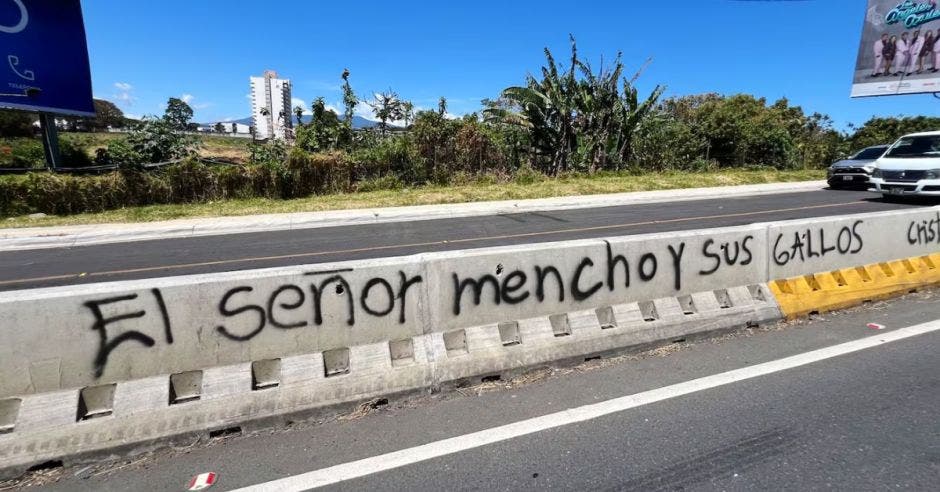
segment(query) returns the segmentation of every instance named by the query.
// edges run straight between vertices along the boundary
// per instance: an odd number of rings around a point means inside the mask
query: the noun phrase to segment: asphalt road
[[[95,245],[79,247],[0,252],[0,291],[75,284],[261,268],[290,265],[406,255],[424,252],[706,228],[740,225],[758,222],[881,211],[924,205],[887,203],[869,192],[822,190],[811,192],[571,210],[312,229],[224,235]]]
[[[877,490],[892,489],[935,490],[940,476],[940,428],[937,417],[940,400],[940,332],[936,331],[803,365],[487,445],[410,464],[331,485],[336,490],[718,490]],[[48,491],[181,490],[194,474],[216,471],[219,482],[210,490],[230,490],[355,461],[587,405],[610,400],[869,337],[879,339],[903,327],[940,319],[940,292],[928,291],[809,321],[778,325],[740,334],[670,347],[647,355],[587,362],[578,368],[526,375],[519,379],[391,403],[367,415],[241,436],[233,436],[104,466],[59,469],[30,477],[20,484],[35,484]],[[873,331],[865,325],[873,321],[888,326],[885,331]]]

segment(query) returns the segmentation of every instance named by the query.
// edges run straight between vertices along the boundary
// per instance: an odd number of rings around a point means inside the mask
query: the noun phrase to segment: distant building
[[[283,140],[292,138],[291,83],[288,79],[280,79],[276,72],[267,70],[262,77],[250,77],[252,112],[252,120],[255,131],[255,137],[262,140],[266,140],[274,138]]]
[[[234,122],[220,122],[222,134],[227,134],[246,135],[250,134],[250,126],[245,124]],[[198,127],[198,131],[204,133],[218,133],[216,124],[212,124]]]

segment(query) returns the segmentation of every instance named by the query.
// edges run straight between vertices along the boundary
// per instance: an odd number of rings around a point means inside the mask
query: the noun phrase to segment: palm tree
[[[414,118],[414,106],[412,102],[408,101],[403,101],[401,107],[402,105],[402,111],[405,127],[408,127],[410,123]]]
[[[502,96],[509,106],[493,106],[483,111],[488,121],[496,121],[525,128],[537,161],[547,161],[549,172],[558,173],[575,167],[584,171],[606,167],[611,160],[618,168],[631,158],[633,136],[638,125],[652,110],[664,89],[657,86],[645,100],[640,102],[637,89],[633,85],[642,69],[631,80],[621,79],[623,65],[619,53],[610,68],[596,71],[578,58],[576,43],[572,36],[570,64],[566,72],[561,72],[550,50],[545,49],[546,64],[542,69],[541,80],[528,75],[525,86],[509,87],[503,91]]]

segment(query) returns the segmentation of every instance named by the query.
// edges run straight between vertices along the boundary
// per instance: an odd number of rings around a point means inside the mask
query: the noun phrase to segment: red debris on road
[[[187,490],[192,491],[204,490],[210,487],[215,483],[217,476],[215,472],[207,472],[194,476],[189,482]]]

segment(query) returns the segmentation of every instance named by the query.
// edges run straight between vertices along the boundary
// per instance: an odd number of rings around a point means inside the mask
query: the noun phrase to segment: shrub
[[[635,167],[644,170],[687,170],[694,169],[699,161],[704,160],[707,144],[705,139],[695,134],[688,125],[678,120],[667,118],[661,115],[654,115],[644,120],[638,127],[633,140],[631,164]]]
[[[166,167],[165,176],[168,181],[172,197],[171,201],[175,203],[194,203],[212,200],[220,196],[218,184],[218,174],[204,164],[194,159],[188,159],[180,163]]]
[[[19,168],[40,168],[45,166],[45,155],[42,143],[36,139],[17,139],[11,146],[9,166]]]

